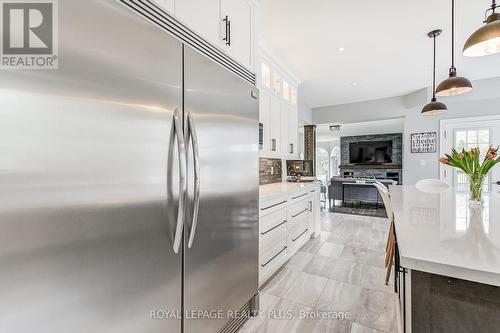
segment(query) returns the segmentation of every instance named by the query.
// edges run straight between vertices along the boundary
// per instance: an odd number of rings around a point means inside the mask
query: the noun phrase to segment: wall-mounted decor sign
[[[411,153],[435,153],[437,150],[437,132],[427,132],[425,133],[415,133],[411,134]]]

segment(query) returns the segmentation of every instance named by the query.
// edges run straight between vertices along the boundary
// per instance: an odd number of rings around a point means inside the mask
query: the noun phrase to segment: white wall
[[[439,120],[444,119],[479,116],[500,114],[500,77],[486,80],[473,81],[474,90],[470,93],[459,96],[439,99],[448,106],[448,112],[439,116],[421,116],[421,108],[430,101],[430,89],[424,89],[408,95],[372,101],[317,108],[313,109],[313,122],[317,124],[341,122],[354,122],[392,118],[404,117],[404,135],[403,139],[404,151],[403,155],[404,183],[411,185],[424,178],[439,178],[439,152],[423,154],[411,154],[410,149],[410,133],[427,132],[432,131],[439,132]]]
[[[298,114],[299,122],[307,124],[311,124],[313,123],[312,110],[310,107],[302,102],[302,97],[301,99],[299,95],[298,108]]]

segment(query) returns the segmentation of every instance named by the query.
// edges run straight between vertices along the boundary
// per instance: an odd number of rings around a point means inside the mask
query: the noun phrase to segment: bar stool
[[[388,239],[386,246],[386,250],[385,265],[387,268],[385,282],[386,286],[389,280],[395,253],[395,242],[396,238],[395,234],[394,215],[390,194],[387,188],[382,184],[377,182],[374,185],[378,190],[382,198],[387,214],[390,224]]]

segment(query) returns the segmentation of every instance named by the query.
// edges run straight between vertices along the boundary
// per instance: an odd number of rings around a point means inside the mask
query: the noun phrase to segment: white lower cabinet
[[[319,196],[319,186],[312,185],[304,189],[269,200],[261,201],[260,206],[259,229],[259,284],[262,285],[290,259],[314,234],[315,225],[320,221],[314,221],[316,208],[319,210],[319,200],[315,201],[317,193]]]

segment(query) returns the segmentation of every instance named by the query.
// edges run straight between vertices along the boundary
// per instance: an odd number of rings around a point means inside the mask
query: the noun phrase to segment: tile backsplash
[[[282,159],[263,158],[259,158],[259,184],[262,185],[274,183],[282,181]]]

